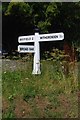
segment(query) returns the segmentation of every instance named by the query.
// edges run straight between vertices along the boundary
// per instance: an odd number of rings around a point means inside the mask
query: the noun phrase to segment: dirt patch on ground
[[[80,102],[80,91],[78,91],[77,95],[78,93],[78,99]]]
[[[3,98],[2,99],[2,113],[4,114],[8,111],[9,107],[9,103],[7,99]]]
[[[34,102],[36,106],[36,107],[39,111],[39,113],[41,117],[45,117],[45,111],[48,105],[49,107],[50,103],[48,99],[46,98],[44,98],[40,96],[36,96],[34,100]]]
[[[17,97],[14,102],[15,104],[15,108],[14,113],[16,118],[34,118],[35,117],[36,118],[38,114],[38,118],[40,115],[41,118],[46,117],[45,112],[45,111],[48,105],[49,107],[50,104],[47,98],[39,97],[41,96],[36,96],[33,100],[32,99],[30,103],[30,101],[28,102],[24,101],[21,97]]]
[[[59,98],[60,103],[64,108],[68,109],[70,107],[70,103],[68,99],[68,98],[63,95],[60,95]]]
[[[80,110],[80,106],[79,108],[80,104],[80,90],[78,93],[78,116],[80,119],[80,111],[79,113]]]
[[[18,95],[14,101],[15,105],[15,108],[14,113],[16,118],[28,118],[29,117],[31,112],[32,112],[31,106],[20,97]]]
[[[59,97],[60,105],[61,110],[59,110],[63,113],[63,117],[66,118],[74,118],[78,117],[78,106],[77,101],[78,103],[76,96],[74,98],[74,95],[72,99],[71,96],[68,97],[64,95],[60,95]]]
[[[41,110],[45,110],[44,109],[48,104],[50,104],[48,100],[46,99],[48,98],[44,98],[37,96],[36,96],[34,100],[36,104],[36,106],[40,108]]]
[[[63,96],[65,95],[60,95],[59,97],[60,105],[61,110],[60,108],[60,110],[63,114],[64,112],[64,118],[68,118],[69,117],[68,113],[70,110],[70,103],[67,97]]]

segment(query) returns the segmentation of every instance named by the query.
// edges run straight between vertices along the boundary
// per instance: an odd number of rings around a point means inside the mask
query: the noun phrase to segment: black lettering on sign
[[[26,37],[24,38],[20,38],[20,41],[25,40],[31,40],[31,37],[27,38]]]
[[[20,51],[26,51],[24,50],[28,51],[28,48],[20,48]]]
[[[22,39],[19,40],[22,41]]]
[[[58,38],[57,34],[56,36],[55,34],[54,38]]]
[[[39,38],[42,39],[42,37]]]
[[[32,36],[32,41],[34,39]]]
[[[30,51],[34,51],[34,48],[29,48]]]
[[[31,36],[30,38],[27,39],[30,40],[31,40]]]
[[[24,48],[20,48],[21,51],[25,49]]]
[[[39,38],[41,39],[47,39],[58,38],[58,36],[56,35],[54,36],[45,36]]]
[[[28,48],[25,48],[26,51],[28,51]]]

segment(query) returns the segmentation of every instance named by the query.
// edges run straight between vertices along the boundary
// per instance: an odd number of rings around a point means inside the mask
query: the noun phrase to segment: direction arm
[[[65,39],[64,38],[64,34],[62,33],[54,33],[50,34],[46,34],[40,35],[39,34],[40,38],[39,42],[52,41],[57,41]]]

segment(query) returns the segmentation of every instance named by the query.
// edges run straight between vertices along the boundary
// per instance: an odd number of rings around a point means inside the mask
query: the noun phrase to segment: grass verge
[[[5,71],[4,69],[2,72],[2,81],[3,91],[2,89],[3,95],[3,118],[74,118],[78,117],[78,94],[77,96],[78,88],[78,81],[76,72],[77,67],[71,71],[70,68],[68,74],[67,72],[67,77],[65,74],[62,65],[60,61],[41,61],[41,70],[42,74],[40,75],[32,75],[32,64],[31,62],[27,62],[23,65],[25,66],[24,69],[17,69],[13,71],[7,70]]]

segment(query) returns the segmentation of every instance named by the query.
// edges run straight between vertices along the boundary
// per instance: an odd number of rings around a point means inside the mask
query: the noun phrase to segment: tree
[[[9,3],[9,4],[6,11],[5,12],[3,18],[3,34],[6,34],[4,35],[6,36],[3,35],[3,42],[9,44],[8,46],[10,47],[8,48],[10,52],[12,49],[17,49],[18,42],[17,38],[18,40],[18,36],[23,35],[29,34],[33,31],[32,30],[31,18],[30,7],[28,3],[10,2],[12,3]]]
[[[77,43],[79,43],[80,33],[79,35],[80,27],[79,23],[80,19],[80,2],[74,3],[75,2],[70,3],[66,3],[62,2],[58,3],[59,2],[53,3],[55,2],[50,3],[40,2],[31,2],[27,3],[21,2],[12,2],[8,4],[7,3],[3,3],[3,41],[4,41],[9,44],[11,43],[10,49],[14,48],[15,49],[16,49],[18,44],[17,40],[18,36],[23,35],[27,35],[34,34],[34,29],[36,25],[40,30],[40,33],[45,33],[64,32],[65,36],[65,41],[71,44],[74,42]],[[53,45],[53,41],[51,44],[51,42],[49,43],[44,43],[42,46],[43,48],[44,44],[46,44],[47,48],[51,49]],[[55,42],[54,46],[55,45],[57,48],[59,45],[59,44]]]
[[[80,2],[76,3],[72,2],[73,3],[57,3],[57,6],[59,10],[59,13],[56,20],[55,21],[57,20],[59,25],[60,29],[62,29],[65,34],[65,39],[68,43],[72,44],[72,42],[77,42],[76,39],[77,41],[80,37],[79,30],[80,32],[79,20],[80,22]]]

